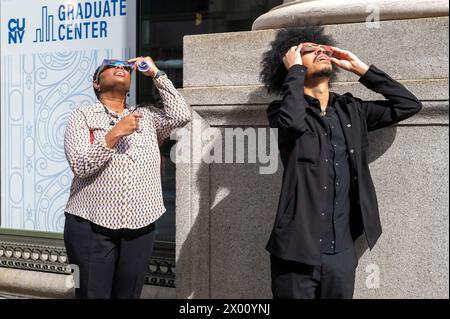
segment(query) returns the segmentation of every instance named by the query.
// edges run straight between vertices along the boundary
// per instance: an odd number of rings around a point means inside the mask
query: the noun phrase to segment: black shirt
[[[322,265],[321,251],[322,223],[319,213],[326,210],[325,201],[331,188],[326,179],[330,167],[325,161],[330,155],[330,137],[324,134],[330,130],[323,120],[306,101],[303,89],[307,68],[301,65],[295,65],[289,69],[282,88],[282,99],[271,102],[267,110],[269,125],[277,131],[280,156],[283,166],[283,176],[275,221],[266,248],[274,257],[311,265]],[[364,234],[370,249],[374,247],[382,231],[376,195],[369,168],[368,141],[368,132],[397,123],[419,112],[422,106],[419,100],[401,84],[379,69],[371,65],[368,71],[360,77],[359,82],[375,92],[385,96],[384,100],[364,101],[347,93],[340,95],[333,92],[333,106],[340,120],[346,143],[348,149],[352,184],[350,195],[351,205],[351,217],[350,221],[352,238],[356,240],[360,235]]]
[[[350,230],[350,169],[347,146],[339,117],[335,109],[333,95],[330,91],[329,100],[325,115],[321,117],[327,129],[326,135],[328,136],[329,146],[328,144],[329,154],[323,159],[326,163],[327,171],[327,184],[330,185],[330,192],[326,192],[326,210],[323,212],[319,212],[322,223],[321,252],[326,253],[333,254],[344,250],[352,246],[353,242]],[[305,98],[307,102],[317,114],[320,114],[320,104],[319,100],[305,94]]]

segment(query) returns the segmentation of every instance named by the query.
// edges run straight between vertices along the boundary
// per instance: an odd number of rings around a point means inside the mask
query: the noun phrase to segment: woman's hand
[[[113,148],[117,143],[121,137],[130,135],[135,132],[139,129],[139,121],[142,116],[139,112],[133,112],[120,120],[105,136],[105,140],[107,148]]]

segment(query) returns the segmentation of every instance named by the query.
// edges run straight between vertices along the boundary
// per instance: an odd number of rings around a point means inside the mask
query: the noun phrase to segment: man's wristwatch
[[[160,70],[158,70],[158,71],[153,78],[153,80],[155,80],[161,76],[166,74],[164,71]]]

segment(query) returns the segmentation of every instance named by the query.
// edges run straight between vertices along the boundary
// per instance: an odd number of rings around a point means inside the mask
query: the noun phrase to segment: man
[[[74,175],[69,198],[65,211],[66,215],[64,237],[69,263],[78,266],[80,273],[80,286],[76,291],[76,298],[139,298],[142,290],[155,235],[154,222],[165,212],[161,188],[159,144],[168,138],[173,129],[185,125],[191,118],[189,107],[163,71],[158,70],[151,57],[131,59],[127,61],[105,60],[94,74],[93,88],[99,101],[93,105],[76,108],[72,114],[65,132],[64,146],[67,159]],[[131,106],[125,103],[131,82],[131,72],[142,62],[146,62],[151,68],[141,74],[152,78],[162,100],[163,108]]]
[[[271,103],[267,111],[270,127],[278,129],[278,141],[280,154],[284,168],[282,186],[275,223],[266,249],[271,253],[272,290],[274,298],[353,298],[355,271],[358,262],[353,242],[364,233],[371,250],[382,233],[375,191],[368,167],[368,132],[399,122],[419,112],[422,106],[416,97],[403,86],[373,65],[368,66],[352,53],[329,45],[333,42],[331,37],[324,35],[322,26],[309,27],[280,30],[263,59],[261,77],[269,92],[280,93],[283,99]],[[354,97],[349,93],[342,95],[330,92],[330,80],[336,67],[355,74],[359,77],[359,81],[369,89],[383,95],[387,100],[368,102]]]

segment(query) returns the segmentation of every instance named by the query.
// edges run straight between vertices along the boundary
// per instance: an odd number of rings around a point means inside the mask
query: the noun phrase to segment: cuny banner
[[[134,57],[136,44],[136,0],[101,0],[97,1],[81,0],[0,0],[1,44],[1,186],[1,211],[0,228],[6,228],[52,232],[61,232],[64,224],[64,209],[68,196],[72,175],[65,158],[63,147],[64,130],[71,111],[77,106],[95,102],[95,96],[92,89],[92,74],[104,58],[124,58]],[[134,103],[134,94],[129,99]]]

